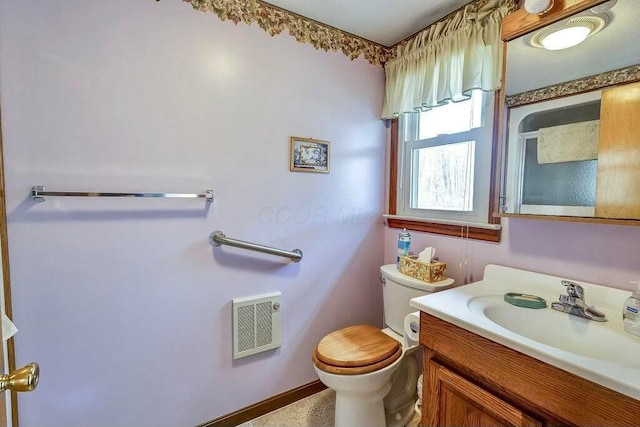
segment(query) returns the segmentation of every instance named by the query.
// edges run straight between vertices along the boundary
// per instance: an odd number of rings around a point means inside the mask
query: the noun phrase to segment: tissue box
[[[446,279],[445,273],[446,271],[446,263],[440,262],[424,263],[417,260],[417,257],[403,256],[405,257],[400,257],[399,267],[398,268],[401,273],[429,283],[437,282]]]

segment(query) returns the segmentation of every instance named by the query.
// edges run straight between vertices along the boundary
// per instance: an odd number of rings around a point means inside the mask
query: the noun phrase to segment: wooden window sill
[[[394,215],[384,215],[387,222],[388,227],[401,229],[405,228],[409,230],[456,237],[461,237],[476,240],[492,242],[500,242],[501,234],[501,228],[500,224],[479,224],[453,221],[399,217]]]

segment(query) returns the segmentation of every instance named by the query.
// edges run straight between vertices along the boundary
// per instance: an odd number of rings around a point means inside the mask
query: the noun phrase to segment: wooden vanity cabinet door
[[[536,420],[509,404],[450,370],[431,360],[428,362],[427,385],[426,390],[428,399],[423,406],[425,412],[422,424],[430,426],[483,427],[506,426],[542,426],[542,423]]]
[[[595,212],[595,217],[629,219],[640,219],[640,82],[624,85],[602,91],[597,177]]]

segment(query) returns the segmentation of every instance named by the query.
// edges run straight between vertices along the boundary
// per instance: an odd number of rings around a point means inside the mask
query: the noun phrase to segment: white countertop
[[[563,278],[489,264],[481,281],[416,298],[410,301],[411,306],[471,332],[559,368],[636,399],[640,399],[640,338],[624,332],[622,320],[622,305],[631,292]],[[609,322],[598,322],[550,309],[551,302],[558,300],[559,295],[566,292],[560,280],[571,280],[581,285],[585,291],[585,302],[606,314]],[[515,292],[539,296],[547,300],[548,308],[538,310],[512,306],[503,300],[504,293]],[[501,326],[485,316],[487,305],[496,308],[503,313],[514,313],[515,317],[512,323]]]

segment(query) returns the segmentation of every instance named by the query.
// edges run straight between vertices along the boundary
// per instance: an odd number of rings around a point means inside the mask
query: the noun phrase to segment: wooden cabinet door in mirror
[[[631,219],[640,219],[640,82],[621,86],[603,91],[602,98],[600,136],[598,151],[598,166],[596,190],[596,204],[595,213],[596,217]]]

